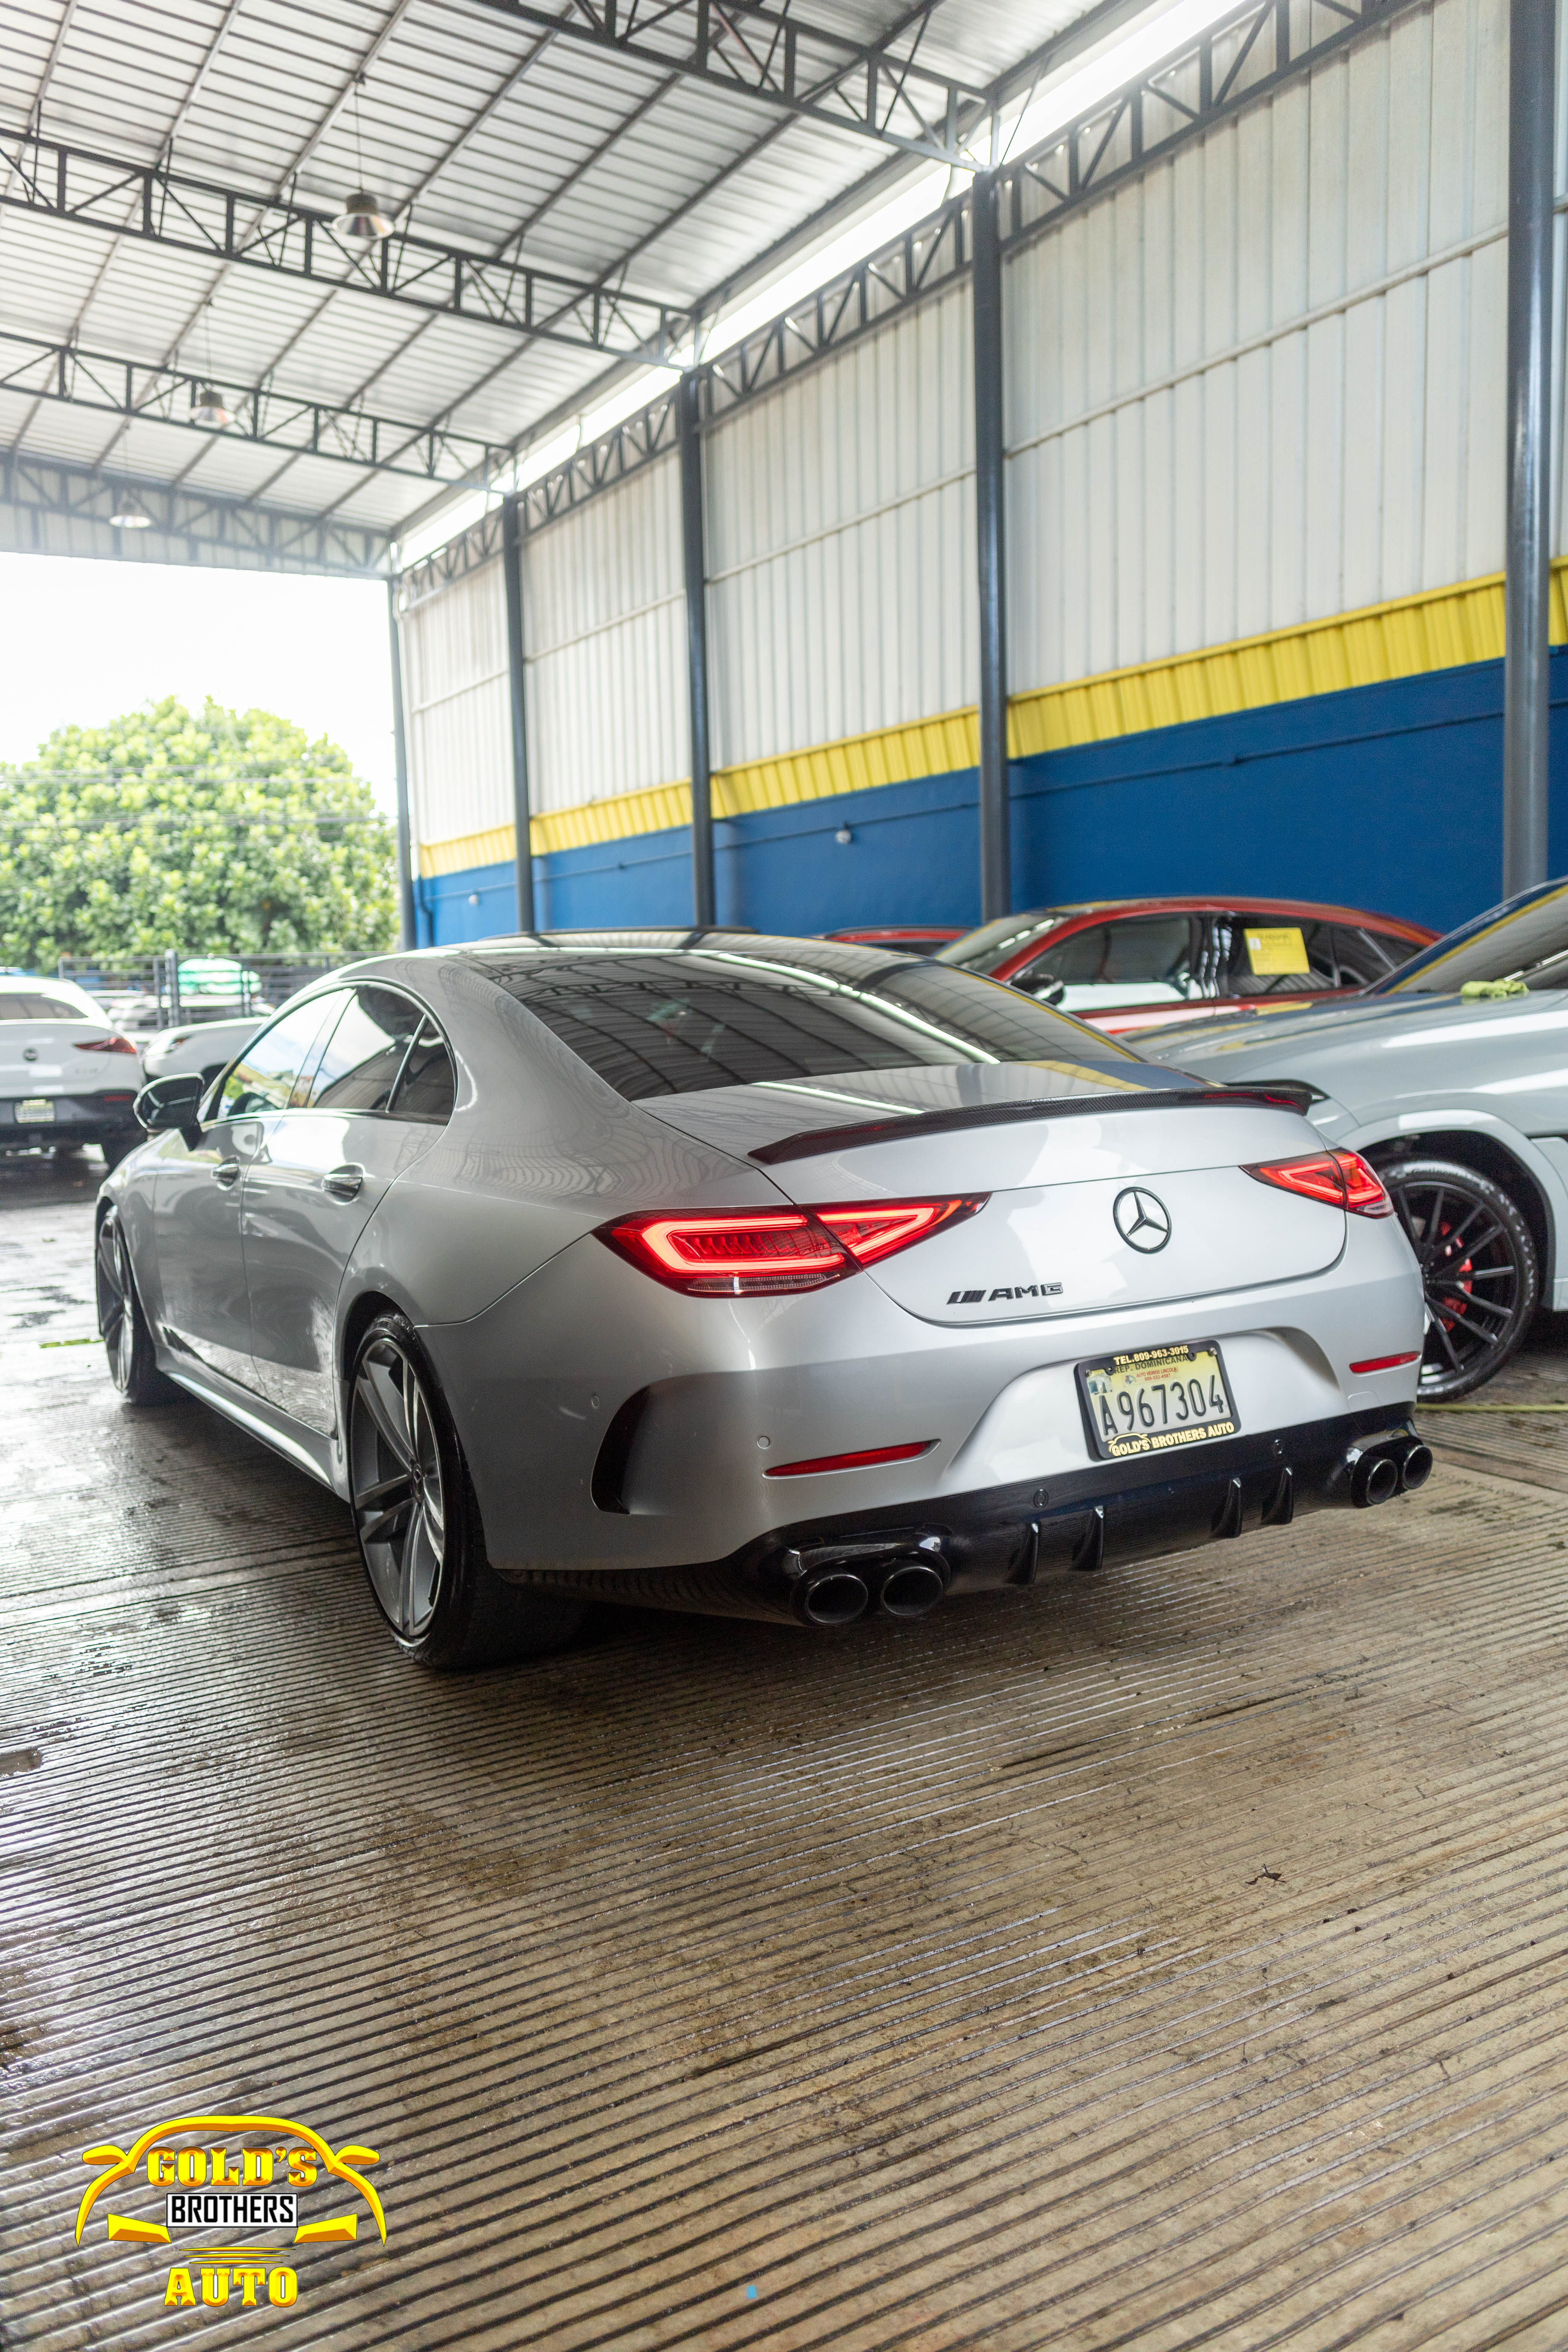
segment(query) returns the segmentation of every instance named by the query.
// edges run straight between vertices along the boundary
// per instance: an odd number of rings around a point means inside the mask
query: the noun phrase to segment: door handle
[[[328,1171],[322,1177],[322,1188],[332,1198],[342,1201],[352,1201],[361,1190],[364,1180],[364,1170],[360,1166],[347,1162]]]
[[[240,1162],[237,1160],[222,1160],[214,1166],[211,1172],[214,1181],[226,1188],[232,1186],[237,1180],[241,1172]]]

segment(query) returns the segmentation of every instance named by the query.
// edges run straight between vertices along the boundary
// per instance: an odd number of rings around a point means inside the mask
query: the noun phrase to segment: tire
[[[181,1392],[158,1370],[153,1342],[141,1305],[128,1248],[118,1213],[111,1209],[100,1223],[95,1257],[96,1286],[100,1334],[104,1339],[111,1381],[126,1402],[140,1406],[172,1402]]]
[[[489,1562],[477,1497],[451,1418],[411,1325],[398,1313],[378,1316],[359,1342],[350,1379],[347,1424],[350,1486],[358,1544],[373,1595],[401,1650],[425,1665],[439,1669],[468,1668],[549,1654],[572,1641],[588,1614],[583,1601],[512,1588],[498,1577]]]
[[[1463,1397],[1488,1382],[1516,1353],[1539,1304],[1539,1266],[1533,1237],[1518,1206],[1499,1184],[1461,1163],[1437,1159],[1413,1159],[1390,1162],[1379,1171],[1420,1264],[1427,1306],[1427,1332],[1419,1377],[1418,1402],[1442,1402]]]

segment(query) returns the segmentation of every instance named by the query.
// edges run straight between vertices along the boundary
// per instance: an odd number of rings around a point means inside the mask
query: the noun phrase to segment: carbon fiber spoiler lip
[[[754,1162],[766,1166],[815,1156],[822,1152],[1009,1124],[1069,1117],[1205,1106],[1285,1108],[1304,1116],[1306,1104],[1293,1094],[1254,1087],[1205,1088],[1192,1090],[1155,1089],[1135,1094],[1044,1098],[913,1115],[836,1128],[807,1130],[759,1146],[747,1154]]]

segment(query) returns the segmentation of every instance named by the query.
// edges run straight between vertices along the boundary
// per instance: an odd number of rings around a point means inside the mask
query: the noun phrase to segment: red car
[[[1402,964],[1439,935],[1422,925],[1352,908],[1255,898],[1184,897],[1088,902],[1010,915],[973,929],[937,951],[938,959],[1008,982],[1110,1034],[1127,1034],[1212,1015],[1268,1012],[1362,988]]]

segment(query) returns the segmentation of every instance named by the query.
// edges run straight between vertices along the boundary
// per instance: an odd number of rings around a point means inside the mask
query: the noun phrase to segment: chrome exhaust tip
[[[807,1579],[795,1595],[795,1609],[805,1622],[818,1627],[834,1628],[850,1624],[865,1614],[871,1597],[865,1580],[851,1570],[834,1567]]]
[[[939,1570],[928,1560],[915,1556],[894,1559],[883,1575],[878,1590],[878,1606],[882,1613],[895,1619],[911,1620],[926,1616],[944,1597],[946,1583]]]
[[[1427,1482],[1434,1466],[1434,1459],[1430,1447],[1419,1440],[1411,1443],[1405,1452],[1400,1466],[1400,1489],[1404,1494],[1416,1491]]]

